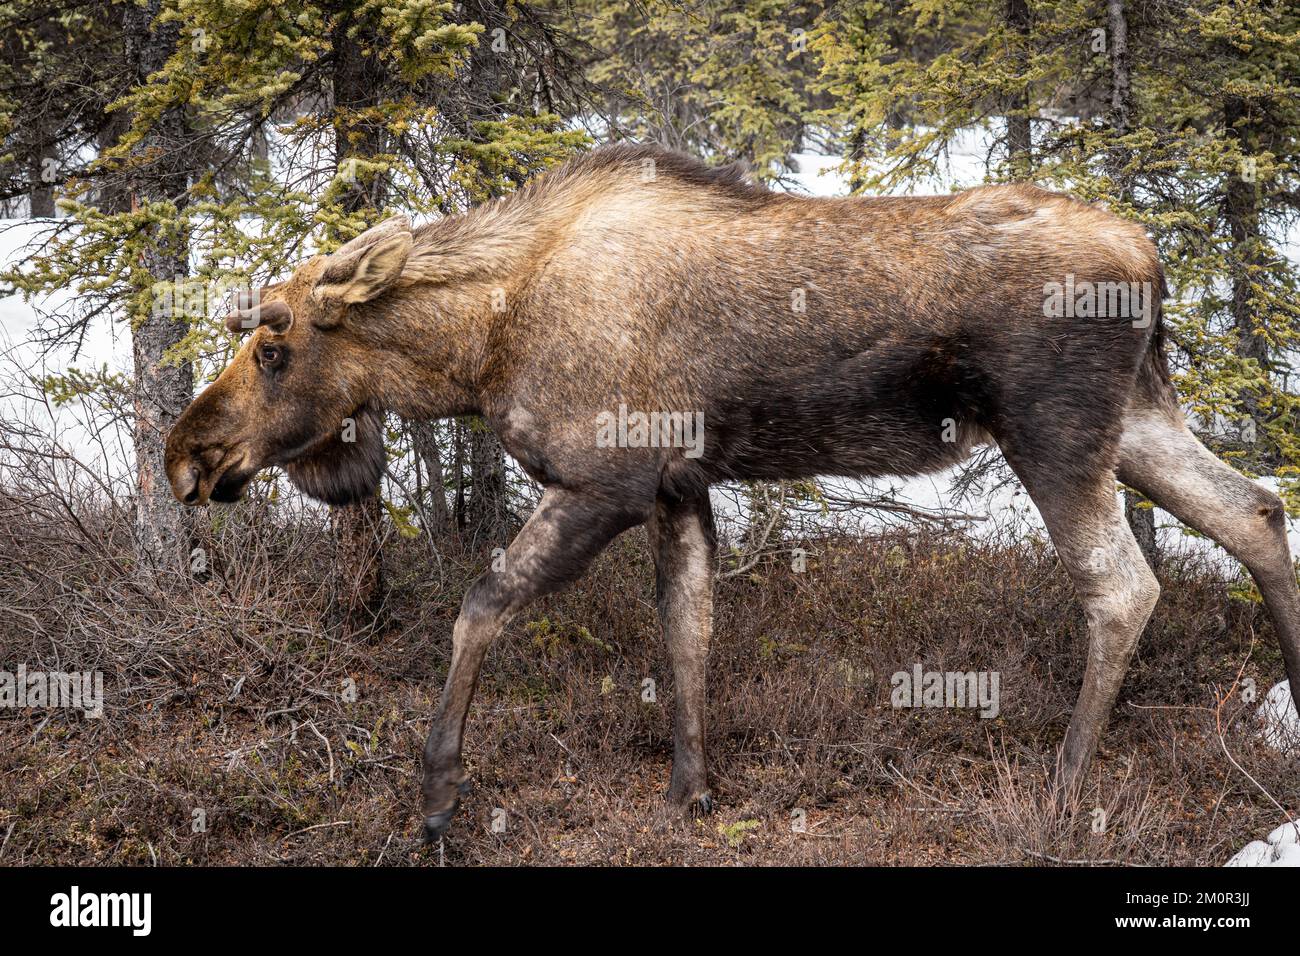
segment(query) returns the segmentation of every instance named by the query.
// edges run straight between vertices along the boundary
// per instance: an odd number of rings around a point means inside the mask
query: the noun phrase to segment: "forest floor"
[[[421,539],[393,543],[386,558],[390,595],[378,628],[355,632],[330,619],[329,538],[284,526],[218,536],[206,575],[141,586],[121,533],[84,526],[75,534],[0,504],[0,669],[101,670],[105,681],[104,716],[95,720],[67,710],[0,710],[0,864],[340,864],[344,865],[599,864],[1217,865],[1276,826],[1300,800],[1298,762],[1262,745],[1249,686],[1260,696],[1285,675],[1266,615],[1244,586],[1203,561],[1170,561],[1160,572],[1164,593],[1142,641],[1085,789],[1077,804],[1058,812],[1045,787],[1081,679],[1085,638],[1082,614],[1051,547],[919,534],[809,541],[806,571],[793,571],[788,552],[718,584],[709,681],[713,815],[682,821],[662,809],[670,770],[672,682],[653,611],[653,577],[643,531],[625,534],[578,585],[527,610],[488,654],[468,726],[464,753],[474,787],[440,846],[419,843],[419,756],[449,657],[451,627],[462,592],[490,559],[489,549],[433,555]],[[1001,711],[987,720],[976,709],[891,707],[891,674],[922,670],[998,673]]]

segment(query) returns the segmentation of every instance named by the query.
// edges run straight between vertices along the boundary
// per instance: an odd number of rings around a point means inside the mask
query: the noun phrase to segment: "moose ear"
[[[370,246],[389,233],[402,232],[411,232],[411,226],[409,218],[404,215],[397,215],[387,219],[361,233],[335,251],[333,255],[343,257],[360,249]]]
[[[345,305],[363,303],[374,299],[390,288],[400,276],[410,253],[413,241],[412,234],[403,228],[384,231],[376,240],[361,247],[350,249],[346,246],[328,258],[314,289],[315,296],[321,300]],[[371,231],[383,229],[382,225]]]

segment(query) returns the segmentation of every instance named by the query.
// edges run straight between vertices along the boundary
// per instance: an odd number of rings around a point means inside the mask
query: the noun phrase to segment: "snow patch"
[[[1263,736],[1266,743],[1273,748],[1284,752],[1294,750],[1300,753],[1300,718],[1290,691],[1289,681],[1283,681],[1275,686],[1269,691],[1257,712],[1263,723]]]
[[[1232,857],[1224,866],[1228,867],[1256,867],[1265,866],[1300,867],[1300,823],[1288,821],[1272,831],[1264,841],[1253,841]]]

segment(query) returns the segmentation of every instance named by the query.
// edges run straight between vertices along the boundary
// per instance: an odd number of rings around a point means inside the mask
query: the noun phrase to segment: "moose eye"
[[[259,358],[261,365],[265,368],[273,368],[277,367],[281,364],[283,356],[283,351],[279,346],[273,345],[262,345],[259,349]]]

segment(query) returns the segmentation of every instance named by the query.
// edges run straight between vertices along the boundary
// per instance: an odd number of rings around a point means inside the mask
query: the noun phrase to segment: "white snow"
[[[1300,753],[1300,719],[1290,693],[1289,681],[1283,681],[1272,688],[1266,696],[1258,711],[1263,725],[1262,735],[1266,743],[1279,750],[1294,750]],[[1225,866],[1253,867],[1258,866],[1300,866],[1300,824],[1288,821],[1271,832],[1265,840],[1252,841],[1231,858]]]
[[[1226,863],[1224,867],[1244,867],[1271,866],[1273,849],[1267,842],[1255,840],[1250,843],[1236,854]]]
[[[1289,821],[1274,829],[1264,841],[1254,840],[1232,857],[1224,866],[1230,867],[1285,867],[1300,866],[1300,824]]]
[[[1268,745],[1280,751],[1300,751],[1300,718],[1290,691],[1289,681],[1283,681],[1270,689],[1258,711],[1263,725],[1262,735]]]

